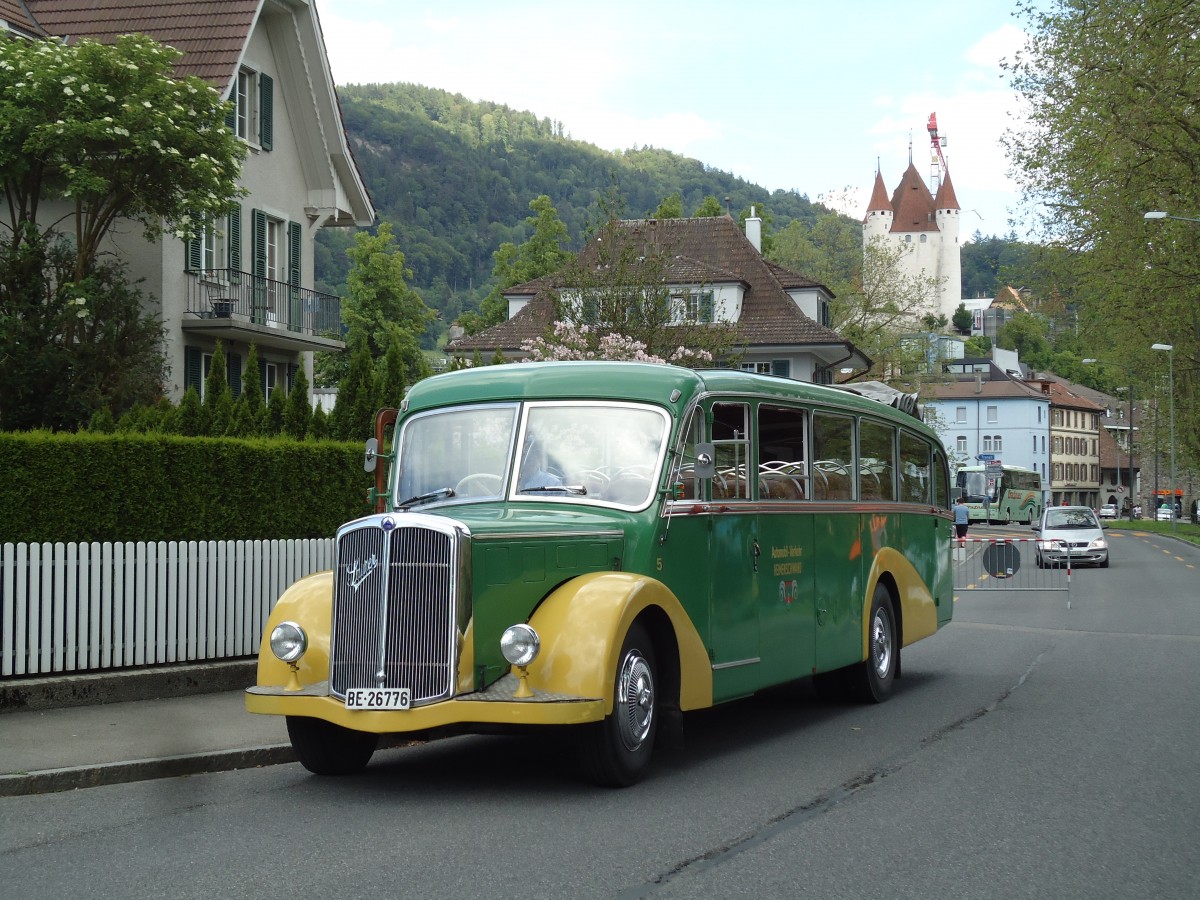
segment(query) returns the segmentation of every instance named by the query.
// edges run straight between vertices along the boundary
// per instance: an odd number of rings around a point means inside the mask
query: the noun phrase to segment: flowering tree
[[[627,335],[611,332],[601,334],[586,324],[580,325],[565,321],[556,321],[553,327],[552,338],[541,337],[523,342],[521,347],[531,355],[524,361],[571,360],[627,360],[662,364],[669,363],[687,366],[711,365],[714,359],[711,353],[703,349],[693,350],[679,346],[665,358],[647,352],[646,344]]]
[[[206,219],[223,214],[240,191],[237,181],[246,148],[224,124],[227,107],[216,90],[199,78],[175,78],[172,69],[182,54],[143,35],[125,35],[110,45],[84,39],[70,45],[56,41],[0,40],[0,183],[3,187],[10,244],[14,249],[36,229],[43,236],[68,221],[77,252],[75,279],[82,280],[93,268],[102,239],[119,218],[141,224],[149,241],[167,230],[189,235]],[[68,208],[47,206],[64,199]]]

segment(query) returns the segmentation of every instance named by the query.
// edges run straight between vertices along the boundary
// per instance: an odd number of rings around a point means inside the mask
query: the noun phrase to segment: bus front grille
[[[459,533],[452,528],[397,524],[397,517],[388,516],[346,526],[339,534],[337,543],[330,654],[331,693],[341,698],[352,688],[409,688],[413,706],[451,697],[455,688],[460,624]]]

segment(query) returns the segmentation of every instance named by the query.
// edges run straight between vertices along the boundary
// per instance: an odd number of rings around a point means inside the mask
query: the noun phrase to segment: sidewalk
[[[242,664],[209,666],[164,667],[159,670],[0,683],[0,709],[16,710],[0,713],[0,797],[44,793],[133,781],[276,764],[295,760],[281,717],[249,714],[244,708],[242,687],[253,682],[253,668]],[[196,693],[208,687],[218,689],[212,693]]]

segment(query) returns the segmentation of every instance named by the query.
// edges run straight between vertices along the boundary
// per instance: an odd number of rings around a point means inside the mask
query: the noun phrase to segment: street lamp
[[[1164,211],[1152,211],[1144,213],[1144,218],[1148,220],[1174,219],[1183,221],[1200,222],[1200,218],[1184,217],[1171,215]]]
[[[1131,523],[1134,517],[1134,508],[1137,504],[1134,474],[1134,397],[1132,370],[1127,368],[1126,373],[1130,380],[1127,391],[1128,415],[1128,439],[1127,450],[1129,458],[1128,465],[1128,473],[1129,501],[1128,513]],[[1097,364],[1100,360],[1093,358],[1083,358],[1082,363],[1086,365]],[[1120,480],[1120,469],[1118,456],[1117,477],[1119,486]]]
[[[1169,361],[1170,421],[1171,447],[1171,474],[1170,478],[1171,490],[1170,508],[1172,528],[1173,532],[1177,530],[1176,519],[1176,467],[1175,444],[1174,396],[1173,381],[1173,344],[1156,343],[1151,346],[1151,350],[1167,352]]]

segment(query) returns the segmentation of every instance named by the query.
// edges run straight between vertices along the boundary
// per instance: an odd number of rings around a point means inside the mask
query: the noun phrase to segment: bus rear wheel
[[[629,786],[641,780],[648,771],[658,729],[660,701],[657,692],[657,668],[653,645],[645,628],[635,623],[629,630],[622,645],[615,675],[613,710],[603,721],[583,727],[580,737],[579,756],[582,769],[591,780],[604,786],[619,787]]]
[[[857,698],[863,702],[876,703],[882,702],[890,697],[899,665],[899,643],[893,604],[890,593],[883,584],[877,584],[873,597],[869,621],[867,659],[856,666],[851,677],[851,684]]]
[[[323,720],[310,717],[287,716],[286,721],[289,738],[300,762],[309,771],[316,775],[337,776],[356,774],[364,770],[378,745],[378,735],[349,729]]]

